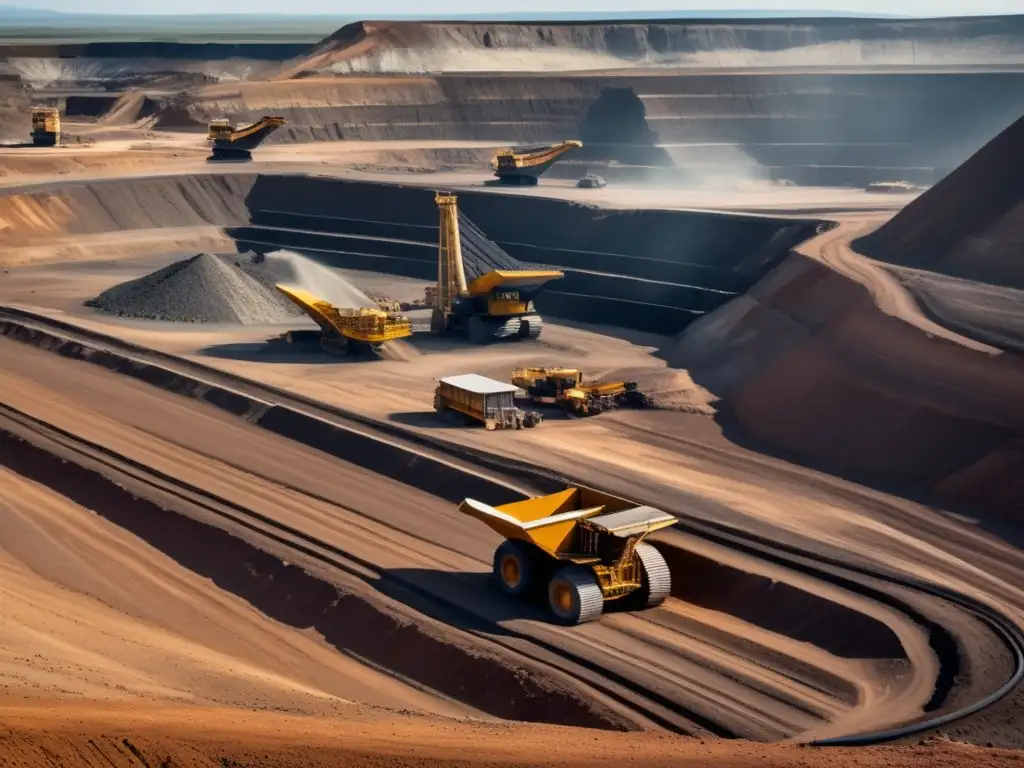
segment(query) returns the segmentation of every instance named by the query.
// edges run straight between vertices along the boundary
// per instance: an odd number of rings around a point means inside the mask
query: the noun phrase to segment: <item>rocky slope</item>
[[[547,23],[539,24],[383,22],[366,21],[347,25],[328,38],[310,57],[285,70],[285,75],[322,71],[339,74],[432,72],[594,70],[641,67],[758,68],[771,67],[835,67],[1003,65],[1024,63],[1024,42],[1019,35],[1024,23],[1020,17],[906,21],[832,19],[629,23]]]

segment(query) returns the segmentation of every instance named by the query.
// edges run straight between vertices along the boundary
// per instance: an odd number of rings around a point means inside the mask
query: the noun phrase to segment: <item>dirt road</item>
[[[909,747],[848,750],[811,750],[789,746],[687,739],[659,734],[617,734],[533,725],[472,723],[362,711],[353,712],[342,718],[311,718],[282,713],[163,705],[79,705],[41,700],[31,705],[0,706],[0,765],[40,764],[48,761],[71,767],[169,765],[191,768],[256,765],[266,768],[347,766],[455,768],[475,766],[617,766],[634,763],[667,768],[695,768],[713,765],[728,768],[826,768],[838,765],[855,765],[859,768],[1000,768],[1019,765],[1016,753],[941,742]]]
[[[500,599],[486,586],[490,557],[499,538],[488,529],[460,515],[450,504],[269,434],[204,405],[178,398],[98,369],[4,340],[0,344],[6,363],[0,378],[5,403],[159,472],[309,534],[361,564],[364,578],[394,580],[440,602],[432,611],[456,627],[436,631],[458,633],[470,627],[450,610],[453,604],[482,623],[478,637],[503,642],[504,652],[519,650],[515,663],[530,663],[567,687],[566,673],[580,682],[621,721],[643,724],[653,718],[687,732],[737,734],[760,739],[841,730],[849,717],[860,723],[920,707],[930,694],[930,685],[917,685],[934,675],[934,662],[919,630],[898,613],[837,589],[705,548],[702,555],[790,582],[798,591],[817,592],[892,629],[917,674],[893,687],[895,679],[823,649],[808,655],[805,644],[741,620],[708,616],[671,601],[663,608],[637,615],[609,615],[602,623],[571,629],[555,628],[533,609]],[[695,553],[701,554],[701,543],[692,542]]]

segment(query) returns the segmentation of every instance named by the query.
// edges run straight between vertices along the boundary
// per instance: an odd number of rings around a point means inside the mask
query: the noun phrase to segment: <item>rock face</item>
[[[289,320],[294,316],[271,289],[220,257],[206,252],[170,265],[148,275],[108,289],[87,304],[108,314],[147,319],[195,323],[221,323],[251,325],[267,324]]]
[[[957,66],[991,64],[1018,64],[1024,62],[1024,41],[1019,34],[1024,25],[1020,17],[916,20],[788,19],[562,23],[492,23],[359,22],[347,25],[323,41],[309,57],[289,64],[287,73],[383,74],[457,72],[572,71],[618,69],[638,67],[744,68],[771,67]]]

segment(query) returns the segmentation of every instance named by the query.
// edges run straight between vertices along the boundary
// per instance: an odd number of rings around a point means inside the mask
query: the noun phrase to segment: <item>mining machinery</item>
[[[33,108],[31,116],[32,124],[31,138],[34,146],[60,146],[61,127],[60,122],[60,112],[58,107],[39,106]]]
[[[584,381],[582,372],[578,369],[560,368],[524,368],[513,371],[511,380],[514,385],[525,391],[530,401],[539,404],[559,405],[567,412],[575,416],[589,416],[620,407],[646,408],[652,405],[650,398],[640,390],[636,382],[628,381]]]
[[[506,148],[500,151],[492,158],[491,167],[500,183],[512,185],[536,185],[540,176],[565,153],[583,146],[579,140],[571,140],[555,144]]]
[[[603,188],[607,186],[606,180],[602,177],[596,174],[588,173],[578,181],[576,187],[590,189],[594,188]]]
[[[213,161],[252,161],[251,152],[277,129],[286,123],[285,118],[277,116],[263,116],[257,121],[247,126],[232,126],[229,120],[224,118],[211,121],[208,127],[208,140],[212,145],[212,153],[208,160]]]
[[[376,308],[339,308],[296,286],[277,284],[275,288],[299,307],[321,327],[318,337],[319,345],[324,351],[334,354],[355,354],[378,353],[386,342],[409,337],[412,333],[411,323],[408,318]],[[291,344],[299,344],[309,339],[309,332],[291,331],[284,335],[283,340]]]
[[[493,560],[493,576],[499,588],[508,595],[544,599],[558,622],[568,625],[580,624],[600,618],[606,602],[614,601],[631,611],[660,605],[671,592],[671,575],[665,559],[656,548],[644,540],[650,533],[674,525],[678,519],[668,513],[585,487],[571,487],[553,494],[492,507],[475,499],[462,500],[459,511],[480,520],[506,539],[496,550]]]
[[[455,194],[437,192],[435,198],[440,213],[439,234],[438,274],[436,286],[429,287],[426,292],[428,304],[432,307],[431,330],[435,333],[462,333],[473,343],[482,344],[495,339],[521,338],[538,339],[544,323],[534,307],[534,297],[550,281],[565,276],[561,271],[546,269],[515,269],[520,265],[463,218],[462,225],[466,226],[473,245],[475,277],[468,279],[460,232],[460,218]],[[504,264],[511,268],[500,268]]]
[[[483,424],[486,430],[531,428],[541,424],[542,418],[538,412],[524,411],[515,406],[514,397],[517,387],[475,374],[461,374],[440,379],[435,391],[434,409],[442,419],[452,412],[459,414],[466,418]]]

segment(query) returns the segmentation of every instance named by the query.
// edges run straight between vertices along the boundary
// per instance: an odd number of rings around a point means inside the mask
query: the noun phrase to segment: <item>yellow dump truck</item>
[[[516,407],[514,397],[517,388],[512,385],[475,374],[461,374],[440,379],[435,392],[434,407],[440,418],[444,418],[453,411],[483,424],[488,431],[499,429],[518,429],[533,427],[540,423],[540,415],[533,412],[525,412]]]
[[[61,127],[60,120],[60,112],[58,108],[41,106],[32,108],[32,130],[30,135],[34,146],[56,146],[60,144]]]
[[[502,184],[536,186],[540,176],[548,169],[565,153],[583,146],[579,140],[570,140],[553,144],[504,148],[491,159],[491,167],[497,180]]]
[[[671,576],[666,562],[658,550],[643,540],[652,532],[672,526],[678,519],[669,513],[586,487],[572,487],[553,494],[494,507],[469,498],[459,505],[459,511],[482,521],[506,539],[494,552],[493,577],[501,590],[513,596],[543,596],[558,622],[571,625],[594,620],[601,615],[606,601],[620,601],[629,611],[657,606],[671,593]]]
[[[212,149],[210,160],[219,161],[233,160],[240,161],[252,161],[252,151],[264,141],[276,130],[287,123],[286,118],[279,116],[263,116],[254,123],[244,126],[235,126],[226,118],[215,119],[208,124],[208,139]]]

